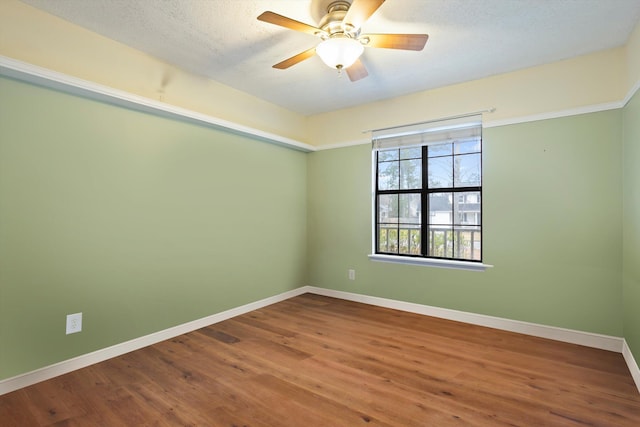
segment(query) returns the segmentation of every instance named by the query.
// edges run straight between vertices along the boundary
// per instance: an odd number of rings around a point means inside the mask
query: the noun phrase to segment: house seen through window
[[[379,131],[375,131],[373,136],[375,180],[374,212],[375,216],[375,253],[402,256],[434,258],[482,262],[482,129],[479,115],[450,120]]]

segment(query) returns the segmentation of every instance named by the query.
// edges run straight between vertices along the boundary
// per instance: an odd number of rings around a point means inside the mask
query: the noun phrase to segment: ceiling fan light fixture
[[[419,51],[423,49],[428,38],[428,34],[361,34],[362,25],[375,13],[386,0],[322,0],[323,5],[328,3],[327,12],[320,20],[318,26],[309,25],[270,11],[263,12],[257,19],[261,21],[296,31],[318,36],[323,40],[316,47],[308,49],[274,65],[275,69],[286,69],[312,57],[317,54],[328,67],[338,70],[338,75],[344,69],[352,82],[362,79],[368,75],[367,69],[359,57],[364,53],[364,47]]]
[[[361,56],[364,50],[363,45],[357,40],[346,36],[338,37],[334,36],[321,42],[316,48],[316,53],[327,66],[338,70],[347,68],[354,64],[357,59]]]

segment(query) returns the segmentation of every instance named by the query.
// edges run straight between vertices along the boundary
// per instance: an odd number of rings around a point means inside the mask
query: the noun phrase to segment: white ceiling
[[[319,38],[255,20],[266,9],[315,26],[329,0],[21,0],[26,3],[180,67],[190,72],[207,77],[291,110],[307,115],[329,111],[396,96],[476,79],[624,45],[640,17],[640,0],[387,0],[363,27],[363,33],[427,33],[430,37],[424,50],[420,52],[368,48],[361,59],[369,71],[369,77],[352,83],[345,75],[339,76],[316,56],[286,70],[273,69],[271,65],[318,44]]]

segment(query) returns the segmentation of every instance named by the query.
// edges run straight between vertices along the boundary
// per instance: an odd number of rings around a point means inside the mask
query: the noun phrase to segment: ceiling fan
[[[361,27],[386,0],[355,0],[351,3],[345,0],[338,0],[330,3],[327,8],[327,13],[319,22],[317,27],[303,23],[270,11],[265,12],[258,16],[258,20],[301,32],[319,36],[322,40],[317,46],[300,53],[274,65],[275,69],[286,69],[317,54],[329,67],[346,71],[351,81],[356,81],[367,76],[368,72],[359,58],[365,47],[396,49],[419,51],[423,49],[428,39],[428,34],[361,34]]]

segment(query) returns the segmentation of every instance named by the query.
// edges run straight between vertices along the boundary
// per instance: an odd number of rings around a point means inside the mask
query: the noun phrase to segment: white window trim
[[[392,263],[412,265],[463,270],[472,271],[484,271],[489,268],[493,268],[493,265],[486,264],[477,262],[473,262],[442,259],[418,257],[398,256],[374,253],[367,255],[371,261]]]

